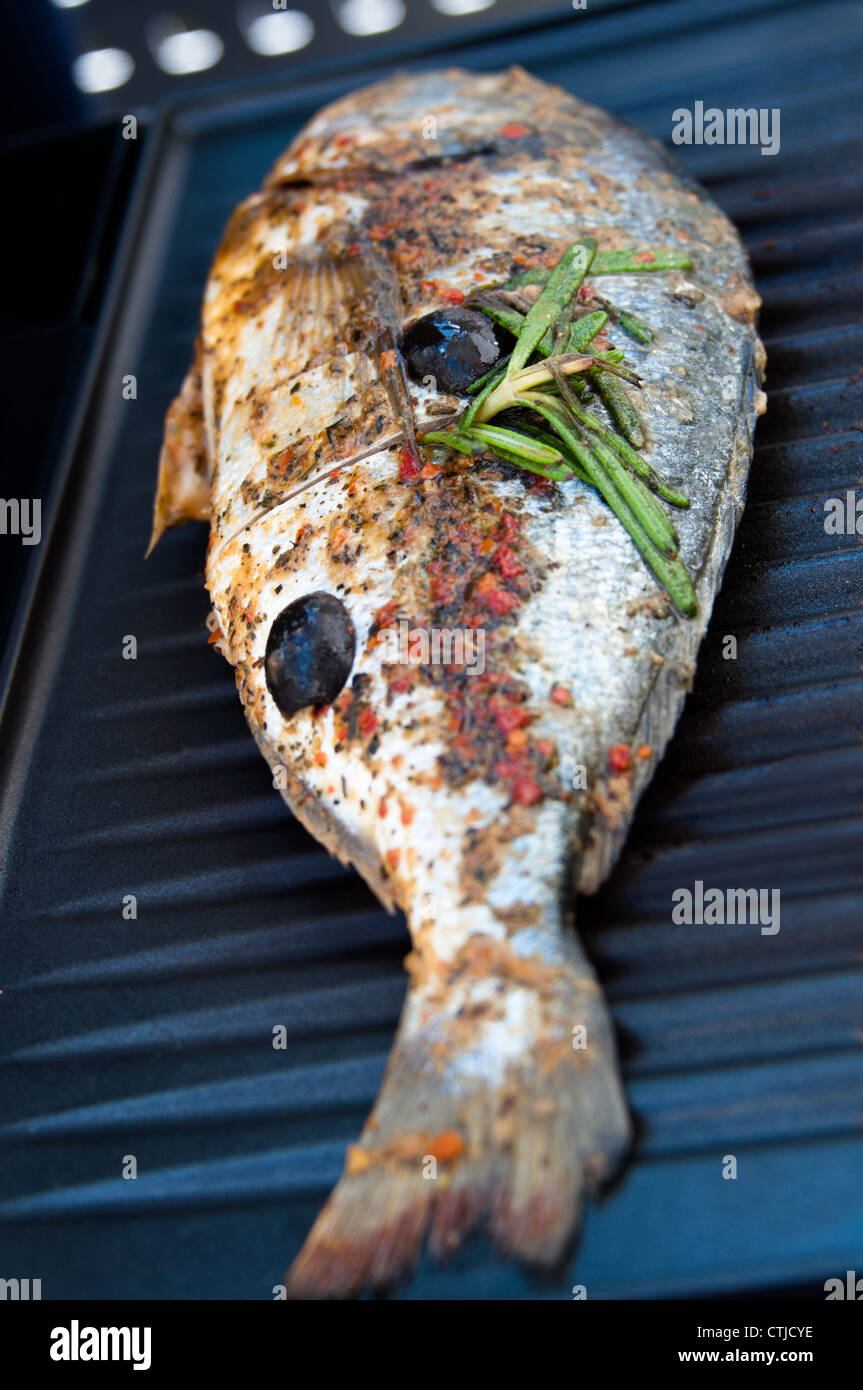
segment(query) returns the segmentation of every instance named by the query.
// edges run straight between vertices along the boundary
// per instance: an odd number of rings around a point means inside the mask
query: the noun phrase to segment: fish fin
[[[199,344],[179,394],[173,401],[166,415],[163,444],[160,457],[151,536],[146,555],[150,554],[166,529],[189,520],[207,520],[210,516],[210,468],[203,408],[200,350]]]
[[[394,422],[400,428],[413,455],[417,453],[415,420],[404,358],[398,345],[403,317],[398,277],[391,262],[368,238],[361,236],[355,244],[355,254],[342,263],[342,272],[350,288],[350,298],[362,304],[362,321],[367,327],[366,350],[375,362],[377,372],[386,392]]]
[[[502,1252],[539,1267],[559,1264],[578,1226],[585,1194],[595,1194],[618,1167],[630,1143],[630,1121],[617,1067],[611,1022],[591,969],[574,938],[565,963],[544,969],[543,979],[508,978],[504,955],[523,960],[492,941],[494,968],[481,977],[456,977],[442,996],[440,982],[412,983],[380,1093],[358,1144],[349,1148],[345,1171],[285,1278],[288,1295],[294,1298],[346,1298],[370,1288],[382,1291],[412,1270],[427,1235],[430,1254],[438,1260],[452,1253],[473,1229],[486,1228]],[[576,1048],[574,1028],[585,1027],[586,1047]],[[491,998],[495,1019],[482,1018]]]

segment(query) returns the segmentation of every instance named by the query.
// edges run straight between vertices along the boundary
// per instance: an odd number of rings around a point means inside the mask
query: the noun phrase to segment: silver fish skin
[[[473,1227],[485,1226],[503,1251],[540,1266],[558,1263],[577,1229],[585,1196],[599,1191],[627,1154],[631,1129],[607,1006],[573,926],[574,891],[593,892],[607,875],[678,717],[743,505],[765,359],[755,328],[759,302],[736,230],[656,143],[575,98],[516,69],[493,75],[454,70],[401,76],[343,98],[314,117],[230,222],[208,280],[194,364],[167,421],[153,534],[188,516],[210,515],[207,586],[250,727],[292,812],[337,858],[354,866],[388,908],[403,910],[412,938],[407,999],[380,1095],[336,1185],[287,1276],[294,1297],[342,1297],[389,1285],[410,1270],[426,1236],[436,1257],[450,1253]],[[406,325],[530,267],[549,267],[581,235],[595,236],[601,251],[648,246],[689,253],[692,269],[587,279],[655,329],[650,347],[610,330],[643,380],[636,397],[647,435],[644,456],[692,502],[674,518],[699,605],[694,619],[678,615],[603,500],[581,481],[548,484],[507,463],[412,446],[411,437],[464,407],[464,399],[407,379],[397,345]],[[322,591],[343,603],[357,640],[346,684],[328,705],[283,715],[267,683],[266,646],[275,619],[291,603]],[[465,631],[482,634],[482,661],[432,660],[422,641]],[[393,645],[407,631],[415,658]]]

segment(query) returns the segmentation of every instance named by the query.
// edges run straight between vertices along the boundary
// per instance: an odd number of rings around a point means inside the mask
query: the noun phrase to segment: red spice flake
[[[456,1130],[443,1130],[430,1139],[427,1153],[441,1163],[448,1163],[459,1157],[465,1151],[465,1144],[463,1138]]]
[[[550,695],[551,700],[556,704],[563,707],[569,707],[573,705],[573,699],[572,694],[569,688],[560,684],[556,684],[552,689]]]
[[[254,608],[250,605],[244,612],[242,616],[244,622],[250,625],[254,622],[255,618]]]
[[[517,804],[527,806],[535,804],[542,796],[542,790],[531,775],[522,775],[516,779],[512,789],[512,798]]]
[[[420,288],[427,294],[433,294],[436,289],[436,282],[433,280],[420,280]]]
[[[363,708],[360,712],[357,719],[357,726],[360,733],[364,738],[369,737],[374,733],[378,726],[379,721],[373,711],[367,708]]]
[[[318,766],[323,767],[327,765],[327,755],[322,751],[317,751],[314,756],[314,761]]]
[[[402,826],[407,827],[412,824],[414,817],[414,810],[412,806],[406,805],[401,808],[401,817],[400,817]]]
[[[439,291],[441,298],[450,303],[455,304],[460,304],[464,302],[465,296],[464,292],[455,287],[441,287]]]
[[[520,123],[515,122],[511,122],[506,124],[501,128],[499,133],[502,138],[513,139],[522,138],[530,133],[528,127]]]
[[[524,758],[513,757],[499,761],[495,766],[494,771],[497,778],[503,781],[511,781],[523,773],[524,763]]]
[[[397,869],[400,858],[400,850],[397,848],[391,848],[386,851],[386,858],[389,868],[393,870]]]
[[[644,744],[640,744],[636,750],[636,755],[639,760],[648,760],[652,755],[652,750],[651,746]]]
[[[355,135],[343,134],[342,135],[336,136],[333,143],[338,147],[347,147],[357,143],[357,138]]]
[[[347,250],[347,255],[352,256],[359,255],[361,251],[361,247],[360,243],[353,243]]]
[[[512,579],[524,573],[524,567],[520,564],[514,551],[509,546],[499,546],[493,557],[504,579]]]
[[[390,626],[395,616],[397,609],[397,604],[395,600],[390,600],[384,605],[374,614],[373,623],[373,632]]]
[[[382,371],[390,370],[396,368],[398,364],[398,359],[395,350],[391,349],[386,349],[380,356],[380,367]]]
[[[420,475],[420,470],[418,461],[412,452],[407,448],[403,448],[399,453],[399,482],[407,482],[416,481]]]
[[[492,571],[487,571],[478,582],[475,590],[477,597],[481,599],[496,616],[504,616],[513,611],[520,603],[520,596],[498,587],[498,580]]]
[[[439,181],[434,179],[429,178],[422,182],[422,187],[424,191],[428,192],[436,190],[439,186]]]
[[[634,257],[634,260],[641,264],[647,264],[655,261],[655,255],[650,251],[646,250],[639,253]]]
[[[207,640],[208,644],[215,644],[223,635],[220,629],[218,628],[210,634]]]
[[[381,819],[386,818],[388,811],[388,807],[387,803],[385,799],[381,799],[379,806],[379,815]]]
[[[328,713],[331,707],[328,703],[317,707],[313,707],[312,714],[314,718],[322,717]]]
[[[425,260],[425,256],[421,246],[401,246],[394,253],[399,265],[405,269],[410,269],[418,265]]]
[[[477,271],[473,272],[473,279],[481,282],[487,278],[486,272],[481,271]]]
[[[551,758],[556,753],[555,745],[553,741],[546,739],[538,739],[535,744],[536,751],[542,758]]]
[[[632,763],[632,753],[630,747],[624,744],[618,744],[613,746],[609,751],[609,765],[612,771],[616,773],[624,772],[630,768]]]
[[[431,578],[430,588],[432,600],[438,604],[446,604],[452,599],[454,591],[454,580],[441,561],[432,561],[428,567]]]
[[[407,691],[411,686],[412,676],[410,671],[397,675],[390,679],[388,686],[389,691],[394,694],[403,693]]]
[[[519,604],[520,600],[518,596],[503,590],[491,590],[484,595],[484,600],[491,611],[496,616],[505,616],[514,610]]]
[[[430,462],[425,463],[420,471],[419,476],[422,479],[432,479],[441,475],[443,471],[442,468]]]
[[[394,229],[393,224],[387,223],[388,224],[376,225],[370,228],[368,234],[371,239],[375,241],[382,241],[391,234]]]
[[[332,539],[332,543],[335,548],[341,547],[348,539],[349,533],[347,529],[343,527],[339,527],[333,532]]]
[[[520,704],[506,702],[498,698],[492,698],[489,702],[489,707],[497,727],[502,734],[509,734],[512,730],[522,728],[531,722],[533,717],[529,709]]]

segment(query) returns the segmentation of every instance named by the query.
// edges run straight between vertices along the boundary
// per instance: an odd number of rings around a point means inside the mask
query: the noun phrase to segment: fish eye
[[[499,327],[479,311],[463,307],[437,310],[415,321],[405,332],[399,346],[409,372],[418,381],[430,375],[434,377],[438,390],[445,393],[465,393],[468,387],[490,370],[512,347],[515,339],[504,329]]]
[[[264,664],[267,687],[283,715],[290,716],[304,708],[331,704],[344,686],[353,666],[356,644],[355,629],[346,607],[337,597],[324,591],[316,591],[291,602],[274,619],[267,641]]]

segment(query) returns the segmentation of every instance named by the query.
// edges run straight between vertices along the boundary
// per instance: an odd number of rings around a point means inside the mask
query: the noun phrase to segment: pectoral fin
[[[193,520],[207,520],[210,516],[210,495],[211,473],[203,410],[200,359],[200,349],[196,347],[195,356],[178,395],[168,410],[160,459],[151,538],[146,554],[151,553],[165,529]]]

